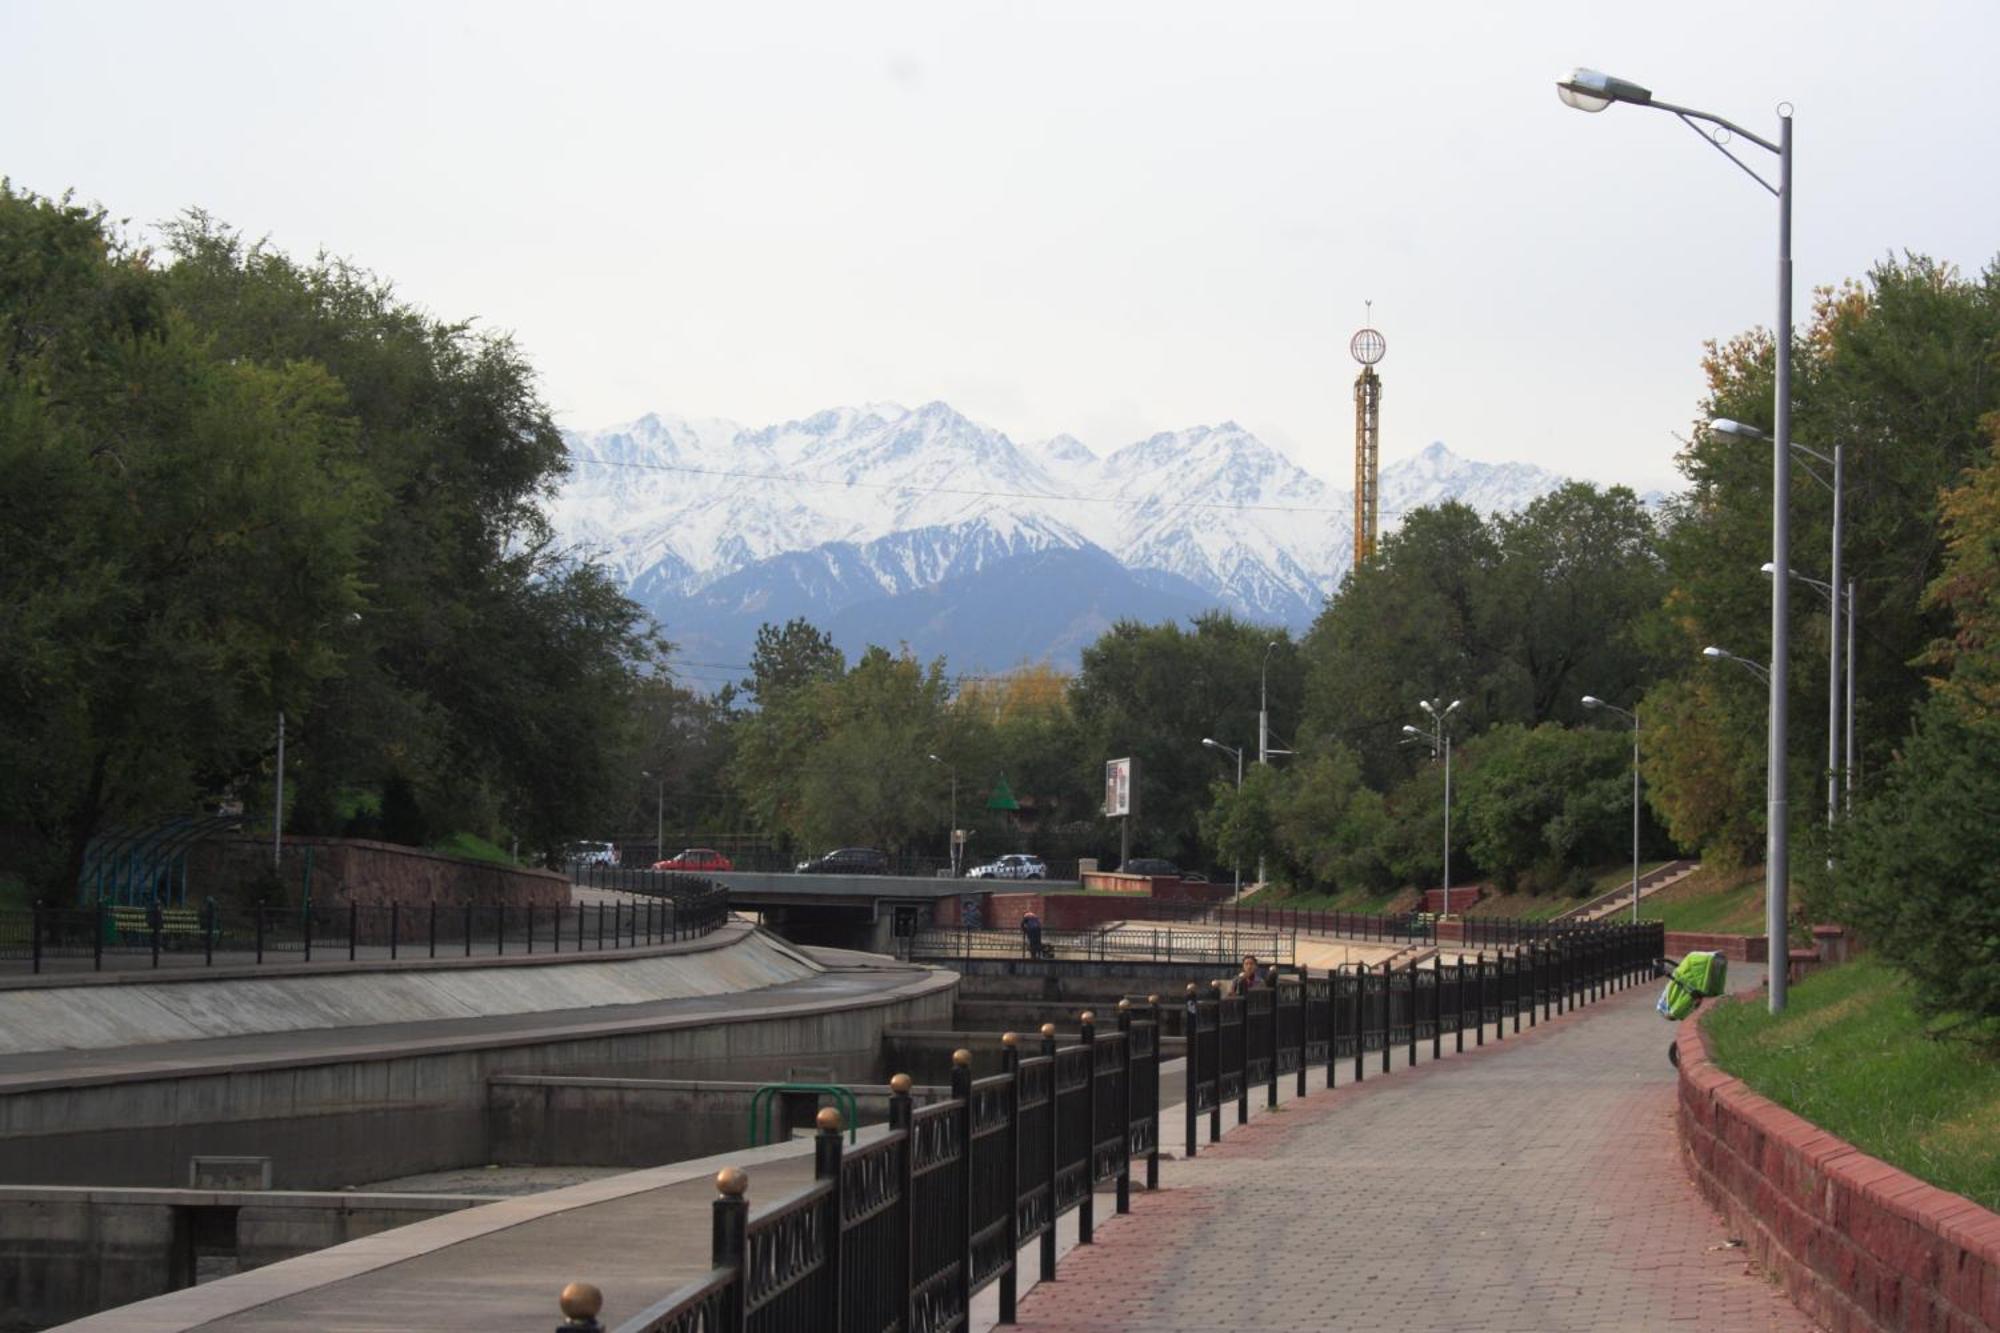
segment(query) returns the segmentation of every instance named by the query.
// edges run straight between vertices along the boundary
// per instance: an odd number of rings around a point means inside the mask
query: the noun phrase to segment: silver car
[[[991,879],[1047,879],[1047,867],[1039,857],[1029,854],[1007,854],[990,863],[974,867],[966,872],[968,878]]]

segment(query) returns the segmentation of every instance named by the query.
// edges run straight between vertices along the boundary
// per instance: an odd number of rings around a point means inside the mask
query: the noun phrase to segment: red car
[[[652,868],[659,871],[688,872],[725,872],[733,870],[733,864],[726,856],[712,849],[704,848],[687,848],[672,858],[655,862]]]

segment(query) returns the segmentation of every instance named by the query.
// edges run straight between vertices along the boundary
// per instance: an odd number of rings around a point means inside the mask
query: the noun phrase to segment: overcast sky
[[[1590,117],[1560,106],[1551,86],[1575,64],[1594,65],[1773,137],[1780,99],[1797,106],[1796,300],[1906,248],[1979,269],[2000,249],[2000,5],[1857,2],[1135,4],[526,4],[0,3],[0,173],[36,193],[75,192],[140,225],[197,205],[296,254],[323,247],[377,270],[430,310],[516,332],[565,426],[601,426],[652,410],[763,423],[846,402],[942,399],[1022,440],[1069,430],[1102,451],[1162,429],[1233,418],[1344,486],[1352,469],[1351,337],[1369,299],[1386,338],[1384,460],[1442,441],[1472,458],[1529,460],[1598,479],[1664,484],[1699,397],[1702,340],[1773,320],[1777,210],[1769,196],[1667,114],[1624,106]]]

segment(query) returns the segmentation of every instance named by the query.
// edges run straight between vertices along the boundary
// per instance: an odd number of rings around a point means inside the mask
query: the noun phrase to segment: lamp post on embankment
[[[1775,197],[1778,215],[1777,294],[1774,339],[1773,441],[1771,562],[1776,569],[1789,571],[1792,389],[1792,108],[1787,102],[1778,105],[1778,139],[1770,140],[1714,114],[1657,100],[1644,86],[1588,68],[1578,68],[1556,86],[1563,103],[1583,112],[1599,113],[1616,104],[1655,108],[1676,116]],[[1789,838],[1786,758],[1788,717],[1786,665],[1789,654],[1789,579],[1772,579],[1770,668],[1768,672],[1766,926],[1770,956],[1777,964],[1786,957],[1789,875]],[[1756,146],[1777,158],[1777,181],[1767,180],[1731,149],[1734,138]],[[1784,966],[1774,965],[1769,981],[1769,1009],[1775,1015],[1786,1007],[1787,979]]]

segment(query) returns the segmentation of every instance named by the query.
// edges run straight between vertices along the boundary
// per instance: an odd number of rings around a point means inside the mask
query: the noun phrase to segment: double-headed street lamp
[[[1828,593],[1830,612],[1827,770],[1826,775],[1827,820],[1830,829],[1838,811],[1840,757],[1839,736],[1841,684],[1841,634],[1843,609],[1838,596]],[[1790,449],[1825,464],[1831,471],[1830,481],[1807,464],[1801,464],[1802,470],[1832,494],[1832,524],[1830,574],[1830,586],[1836,589],[1842,586],[1844,488],[1844,446],[1837,443],[1830,456],[1793,440]],[[1756,428],[1728,419],[1711,420],[1711,429],[1732,438],[1770,443],[1770,437]],[[1767,574],[1780,566],[1773,561],[1763,566]]]
[[[950,828],[948,832],[948,849],[953,878],[957,878],[959,873],[960,847],[956,819],[957,782],[955,765],[949,764],[933,753],[926,756],[930,761],[947,767],[950,773],[951,793],[951,805]]]
[[[1602,112],[1615,102],[1655,108],[1676,116],[1774,196],[1778,206],[1778,282],[1775,339],[1772,562],[1777,569],[1789,569],[1789,501],[1791,452],[1792,296],[1791,218],[1792,202],[1792,120],[1790,104],[1779,105],[1779,136],[1775,143],[1714,114],[1656,100],[1647,88],[1591,69],[1579,68],[1556,86],[1562,102],[1583,112]],[[1772,632],[1771,667],[1768,676],[1766,922],[1770,958],[1769,1009],[1781,1013],[1786,1005],[1787,904],[1789,883],[1786,771],[1787,713],[1784,664],[1788,656],[1789,581],[1774,578],[1771,613]],[[1778,162],[1777,182],[1768,180],[1732,151],[1728,141],[1732,135],[1773,154]],[[1717,134],[1701,129],[1700,121],[1727,133]]]
[[[1236,790],[1240,797],[1243,775],[1243,752],[1240,748],[1228,746],[1210,738],[1203,738],[1201,743],[1204,747],[1223,751],[1233,756],[1236,763]],[[1240,898],[1241,892],[1240,861],[1233,863],[1234,887],[1235,897]]]
[[[1628,719],[1632,725],[1632,919],[1635,924],[1639,919],[1640,813],[1640,724],[1636,711],[1629,711],[1610,704],[1594,696],[1584,695],[1580,701],[1586,709],[1609,711]]]
[[[1459,708],[1462,701],[1456,699],[1446,706],[1440,698],[1437,702],[1419,700],[1419,706],[1431,721],[1429,731],[1407,724],[1401,729],[1408,735],[1429,745],[1434,759],[1442,754],[1445,780],[1443,824],[1443,916],[1450,916],[1451,892],[1450,859],[1451,855],[1450,825],[1451,821],[1451,749],[1444,731],[1448,717]]]

